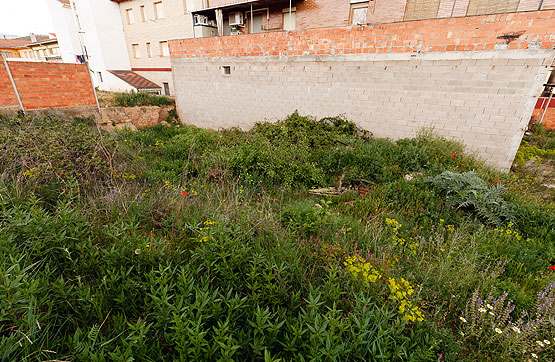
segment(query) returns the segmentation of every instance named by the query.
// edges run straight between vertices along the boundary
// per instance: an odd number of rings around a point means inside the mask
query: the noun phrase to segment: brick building
[[[250,1],[226,0],[207,0],[203,8],[193,12],[195,28],[210,29],[214,31],[195,31],[195,37],[213,37],[215,32],[220,36],[290,30],[301,30],[347,26],[352,25],[367,25],[405,21],[484,15],[555,9],[555,0],[509,0],[505,1],[491,0],[301,0],[254,0]]]

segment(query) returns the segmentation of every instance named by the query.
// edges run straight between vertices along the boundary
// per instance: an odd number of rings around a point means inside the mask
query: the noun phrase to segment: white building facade
[[[109,70],[130,70],[131,68],[118,4],[108,0],[47,0],[50,12],[55,28],[63,61],[73,63],[88,61],[94,86],[102,90],[123,92],[135,90],[132,86],[110,73]]]

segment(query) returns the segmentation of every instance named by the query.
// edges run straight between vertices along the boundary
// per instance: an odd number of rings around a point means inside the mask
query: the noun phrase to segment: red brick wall
[[[351,27],[288,32],[279,32],[223,37],[171,40],[169,45],[172,58],[242,57],[247,56],[301,55],[371,53],[392,53],[492,50],[497,47],[513,49],[527,49],[531,46],[551,50],[555,45],[555,12],[551,10],[533,12],[504,14],[459,18],[437,19],[376,25],[367,27]],[[512,41],[507,45],[500,35],[524,32],[518,39]]]
[[[89,105],[95,105],[96,101],[94,95],[93,89],[86,64],[74,64],[16,61],[7,61],[22,101],[25,110],[55,107],[67,107]],[[5,106],[10,104],[5,102],[0,93],[0,106]],[[0,74],[0,85],[3,78]]]
[[[0,107],[4,106],[8,107],[9,106],[18,106],[18,102],[14,91],[7,72],[3,62],[0,57]]]
[[[304,30],[318,28],[338,27],[348,25],[350,13],[350,0],[307,0],[301,1],[293,0],[292,4],[297,8],[296,17],[296,24],[297,30]],[[367,18],[368,24],[377,24],[403,21],[408,0],[370,0]],[[436,18],[462,17],[466,16],[470,0],[441,0]],[[542,0],[520,0],[518,12],[531,11],[537,11]],[[209,0],[209,7],[216,7],[241,2],[240,0]],[[542,10],[555,9],[555,0],[544,0]],[[272,29],[276,28],[276,22],[281,18],[281,14],[271,14]],[[269,9],[289,6],[286,0],[283,4],[271,5]]]
[[[349,18],[350,4],[348,0],[306,0],[296,4],[296,30],[304,30],[314,28],[335,27],[348,25]]]
[[[407,0],[372,0],[369,5],[369,9],[367,15],[367,23],[384,23],[402,21],[404,16]]]
[[[550,103],[547,111],[542,122],[544,128],[549,129],[555,130],[555,98]],[[547,98],[540,98],[537,103],[532,115],[532,119],[536,120],[534,122],[539,122],[544,111],[546,106]]]

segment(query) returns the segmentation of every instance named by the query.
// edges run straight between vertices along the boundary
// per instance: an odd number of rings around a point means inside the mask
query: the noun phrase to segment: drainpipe
[[[253,10],[252,1],[250,6],[251,12],[250,10],[251,14],[251,34],[254,33],[254,27],[253,14]]]
[[[85,64],[87,68],[87,72],[88,72],[91,83],[91,86],[93,90],[93,95],[94,93],[97,108],[99,113],[99,117],[102,118],[102,114],[97,95],[96,90],[95,86],[94,88],[94,83],[92,78],[91,71],[90,69],[88,60],[86,60]]]
[[[291,22],[292,8],[292,0],[289,0],[289,27],[291,26]]]
[[[1,54],[7,73],[13,88],[15,94],[18,101],[19,106],[22,112],[25,113],[25,110],[23,105],[18,91],[15,82],[13,78],[7,61],[4,55],[5,54]]]

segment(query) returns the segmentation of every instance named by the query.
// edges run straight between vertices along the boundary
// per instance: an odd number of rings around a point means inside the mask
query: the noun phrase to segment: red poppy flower
[[[497,185],[499,183],[496,181],[493,183]]]
[[[461,167],[464,167],[466,165],[462,164]]]
[[[183,192],[182,195],[182,196],[186,196],[189,194],[187,192]]]
[[[550,265],[550,267],[548,267],[552,270],[555,270],[555,265]]]
[[[452,156],[453,160],[456,156],[454,153]]]
[[[398,185],[398,189],[401,189],[400,185],[399,187]]]

